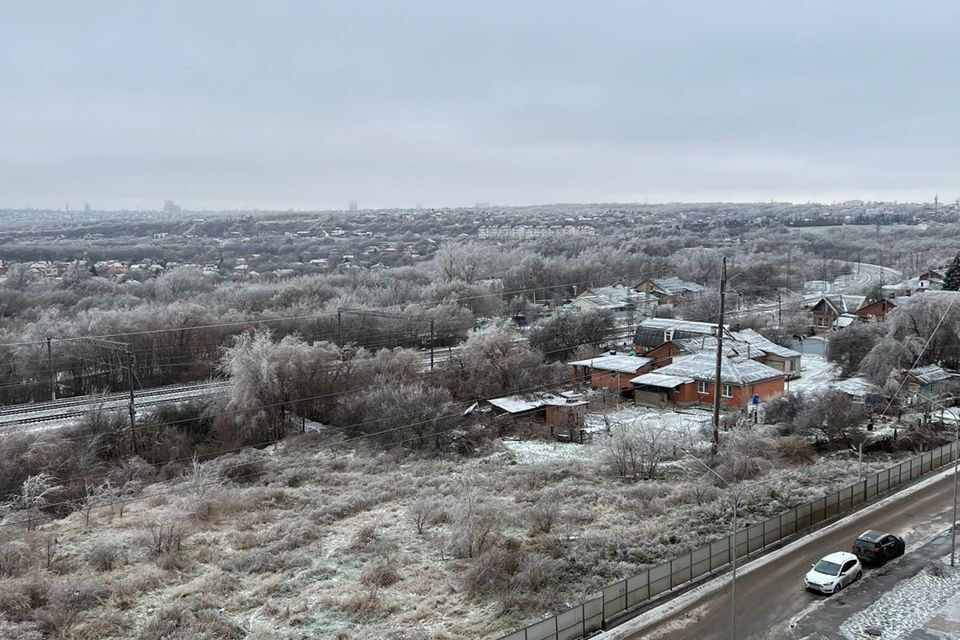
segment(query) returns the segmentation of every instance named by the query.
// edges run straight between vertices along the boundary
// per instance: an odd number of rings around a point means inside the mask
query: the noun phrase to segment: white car
[[[845,552],[836,552],[826,556],[817,563],[811,566],[811,570],[805,575],[804,584],[807,589],[827,594],[832,594],[862,577],[862,565],[855,555]]]

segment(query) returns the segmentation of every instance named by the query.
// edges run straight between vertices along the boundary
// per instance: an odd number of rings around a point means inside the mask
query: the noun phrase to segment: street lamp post
[[[956,546],[958,499],[958,483],[960,483],[960,416],[953,415],[956,420],[956,426],[954,447],[953,453],[955,458],[954,471],[954,480],[953,503],[951,527],[951,548],[950,563],[951,567],[955,567],[956,555]],[[941,408],[941,425],[943,422],[943,411],[945,407],[945,403],[931,398],[930,402],[937,405]]]
[[[752,488],[780,478],[782,476],[776,476],[752,483],[736,486],[727,481],[724,477],[705,463],[699,458],[688,451],[680,449],[686,454],[702,466],[711,474],[720,480],[730,491],[733,513],[730,539],[731,583],[731,639],[736,640],[736,592],[738,511],[739,501],[745,491]]]

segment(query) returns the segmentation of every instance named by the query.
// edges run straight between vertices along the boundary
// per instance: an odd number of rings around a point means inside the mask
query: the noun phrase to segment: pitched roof
[[[641,368],[653,362],[653,358],[639,357],[619,354],[614,355],[608,355],[582,360],[568,363],[573,366],[583,366],[602,370],[623,372],[624,373],[635,373]]]
[[[960,374],[948,371],[937,365],[930,365],[909,370],[908,374],[918,382],[924,385],[950,379],[956,377],[960,377]]]
[[[866,303],[866,296],[862,295],[850,295],[844,294],[842,295],[833,295],[825,296],[818,301],[814,306],[824,301],[838,316],[845,313],[854,313]]]
[[[651,372],[637,377],[630,380],[630,382],[636,385],[642,385],[672,389],[685,384],[695,382],[691,377],[666,375],[658,372]]]
[[[721,362],[721,383],[740,385],[752,384],[764,380],[785,377],[784,372],[753,360],[737,357],[722,357]],[[657,374],[690,378],[695,380],[713,382],[715,377],[716,351],[705,351],[692,355],[675,359],[673,363],[658,369]]]
[[[670,295],[685,292],[701,292],[705,290],[703,286],[693,282],[684,281],[677,277],[665,277],[651,280],[653,284],[666,293]]]
[[[490,399],[489,398],[488,403],[502,410],[512,414],[535,410],[545,406],[552,401],[566,401],[566,399],[550,393],[532,393],[530,394],[516,395]]]
[[[731,333],[734,338],[768,354],[784,358],[792,358],[801,356],[800,352],[779,345],[752,329],[747,329]]]

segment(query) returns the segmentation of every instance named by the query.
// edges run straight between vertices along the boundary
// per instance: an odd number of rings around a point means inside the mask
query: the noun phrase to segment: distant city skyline
[[[960,43],[953,32],[960,19],[960,4],[952,0],[812,2],[791,5],[749,0],[725,4],[647,1],[488,3],[391,2],[227,1],[140,3],[104,0],[91,4],[57,1],[7,5],[0,32],[0,208],[82,209],[158,209],[170,198],[187,210],[303,210],[361,208],[397,208],[609,202],[837,202],[854,199],[952,203],[960,193],[960,81]]]

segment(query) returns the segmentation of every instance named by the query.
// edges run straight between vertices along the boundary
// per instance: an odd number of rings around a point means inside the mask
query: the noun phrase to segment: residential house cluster
[[[924,272],[916,276],[907,279],[899,283],[881,286],[882,294],[884,298],[891,299],[907,297],[928,291],[941,290],[943,286],[946,271],[942,270],[929,269]]]
[[[512,239],[517,240],[550,237],[555,236],[593,236],[597,234],[594,227],[586,225],[538,225],[534,226],[522,225],[507,225],[503,226],[481,226],[478,231],[478,238],[483,239]]]
[[[721,348],[721,375],[718,383],[716,373],[718,341],[715,324],[672,319],[653,318],[642,321],[635,332],[635,354],[608,353],[594,358],[569,363],[575,381],[589,381],[592,386],[631,395],[636,402],[661,406],[688,406],[696,404],[712,404],[718,391],[724,406],[742,408],[752,403],[769,400],[783,394],[786,380],[799,377],[801,369],[801,354],[771,341],[753,330],[737,331],[725,326]]]
[[[665,277],[656,279],[646,280],[632,287],[620,284],[608,286],[586,288],[578,292],[576,296],[565,305],[567,308],[580,311],[597,310],[608,310],[621,320],[630,317],[637,313],[641,315],[652,315],[659,305],[673,305],[698,298],[705,290],[704,286],[674,277]]]

